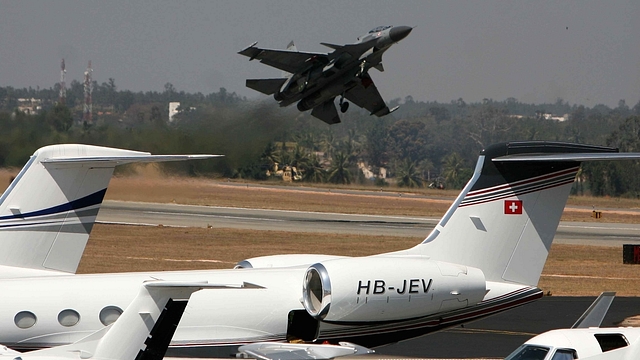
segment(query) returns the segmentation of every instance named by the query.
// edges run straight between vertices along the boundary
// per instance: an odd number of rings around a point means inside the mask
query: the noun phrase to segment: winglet
[[[599,327],[607,313],[609,308],[615,297],[616,293],[614,292],[602,292],[589,307],[571,327],[573,329],[580,328]]]

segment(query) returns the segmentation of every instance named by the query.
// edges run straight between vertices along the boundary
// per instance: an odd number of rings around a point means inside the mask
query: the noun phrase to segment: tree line
[[[479,151],[493,143],[516,140],[537,140],[562,141],[619,147],[623,151],[640,151],[640,101],[630,108],[622,99],[614,109],[601,104],[590,108],[558,99],[554,104],[525,104],[512,97],[502,101],[488,99],[470,104],[460,98],[447,103],[415,101],[411,96],[390,101],[390,106],[402,105],[397,112],[382,118],[373,117],[354,107],[342,117],[343,123],[330,126],[292,108],[279,108],[272,99],[250,100],[224,90],[208,94],[183,92],[167,82],[162,92],[134,92],[117,89],[114,78],[101,84],[93,83],[93,124],[82,123],[82,84],[76,81],[71,83],[65,104],[59,104],[57,86],[49,89],[17,89],[0,86],[0,130],[4,135],[0,140],[0,166],[21,166],[36,148],[52,143],[73,142],[119,147],[162,153],[218,153],[226,155],[222,160],[166,165],[167,169],[193,175],[212,175],[266,180],[278,167],[296,167],[301,173],[302,181],[386,185],[392,180],[398,186],[460,188],[470,177]],[[624,165],[615,163],[585,164],[581,173],[581,188],[576,191],[615,196],[640,196],[640,180],[635,179],[639,164],[625,161]],[[16,111],[18,98],[41,98],[43,109],[39,114],[29,115]],[[167,122],[169,101],[180,101],[181,111],[172,123]],[[564,121],[550,120],[548,114],[567,117]]]

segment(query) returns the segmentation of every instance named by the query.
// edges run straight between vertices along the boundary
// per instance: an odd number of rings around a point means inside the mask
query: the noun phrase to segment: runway
[[[182,226],[186,227],[241,228],[257,230],[277,230],[284,231],[333,233],[398,236],[425,238],[440,219],[415,217],[366,215],[258,209],[150,203],[111,201],[105,201],[100,210],[97,221],[104,223],[115,223],[147,225]],[[640,224],[619,224],[594,222],[560,222],[554,242],[558,243],[609,246],[620,246],[624,244],[640,244]]]

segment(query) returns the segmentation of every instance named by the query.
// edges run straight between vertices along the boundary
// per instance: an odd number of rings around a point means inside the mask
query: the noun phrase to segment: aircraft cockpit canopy
[[[370,34],[383,31],[388,29],[392,27],[393,26],[379,26],[373,29],[368,32]]]

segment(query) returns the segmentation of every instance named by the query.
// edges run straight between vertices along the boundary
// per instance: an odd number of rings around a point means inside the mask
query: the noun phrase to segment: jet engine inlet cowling
[[[412,256],[374,256],[362,258],[346,258],[323,261],[309,266],[304,276],[302,298],[304,307],[311,316],[321,321],[340,323],[391,321],[426,316],[460,309],[480,303],[486,294],[486,282],[483,272],[476,268],[430,260],[428,257]]]
[[[323,265],[319,263],[311,266],[307,269],[305,276],[305,280],[303,284],[303,299],[305,308],[311,316],[318,318],[322,318],[328,313],[331,302],[331,283],[327,271]]]

